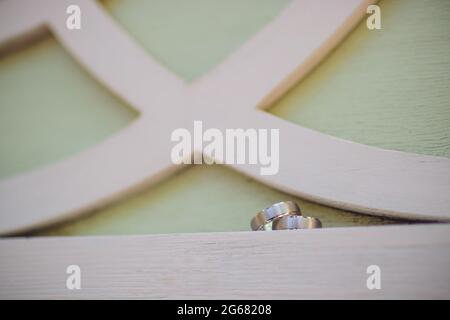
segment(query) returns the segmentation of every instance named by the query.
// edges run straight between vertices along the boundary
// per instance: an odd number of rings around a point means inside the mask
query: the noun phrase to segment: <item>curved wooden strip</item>
[[[18,1],[14,0],[1,3],[6,11],[0,11],[4,16],[15,15],[16,19],[14,23],[4,25],[5,29],[0,35],[0,43],[6,43],[12,38],[30,32],[44,21],[72,55],[90,71],[96,78],[145,115],[132,125],[103,143],[59,163],[28,173],[0,181],[0,234],[18,232],[59,222],[110,202],[137,188],[146,180],[157,181],[177,168],[170,162],[170,132],[177,127],[182,114],[167,111],[183,104],[185,84],[149,57],[123,33],[95,2],[88,0],[80,0],[75,3],[82,7],[83,22],[81,31],[69,31],[65,25],[65,8],[74,1],[46,0],[48,4],[41,2],[24,0]],[[36,13],[38,23],[30,23],[23,11]],[[171,122],[173,128],[164,124]],[[170,120],[163,121],[168,115]]]
[[[170,132],[177,127],[185,127],[197,119],[210,120],[214,127],[248,127],[282,128],[282,150],[289,150],[289,160],[282,152],[282,170],[279,175],[260,177],[252,167],[234,167],[274,187],[330,205],[364,213],[426,219],[449,219],[450,206],[446,198],[449,188],[449,159],[421,156],[378,149],[348,142],[299,127],[258,111],[250,112],[233,108],[232,100],[221,100],[221,95],[216,96],[215,108],[207,104],[209,97],[199,95],[198,84],[190,91],[136,47],[94,3],[84,0],[83,5],[90,6],[88,18],[99,18],[99,27],[91,20],[84,27],[90,31],[88,35],[81,37],[67,33],[60,12],[64,2],[52,2],[52,9],[48,11],[50,25],[64,44],[91,72],[135,107],[148,115],[129,128],[93,149],[53,166],[0,182],[0,232],[10,232],[54,222],[106,203],[147,182],[156,181],[174,167],[170,162]],[[287,74],[290,64],[266,82],[258,73],[240,74],[257,83],[264,84],[250,95],[254,101],[263,97],[259,93],[276,88],[277,81],[288,83],[284,76],[291,80],[292,74]],[[275,32],[263,33],[264,41],[256,41],[257,47],[250,52],[264,51],[277,36]],[[255,59],[252,71],[259,65],[263,68],[266,60]],[[291,17],[289,27],[301,26],[301,21]],[[108,38],[106,52],[96,39]],[[354,15],[350,14],[342,21],[347,25]],[[320,7],[321,3],[297,1]],[[232,108],[223,112],[219,109],[223,105]],[[308,67],[295,69],[301,75]],[[273,60],[282,61],[284,56],[274,56]],[[314,42],[309,55],[317,51]],[[133,56],[136,61],[124,62]],[[106,55],[117,53],[112,59]],[[356,2],[351,1],[353,11]]]
[[[265,129],[272,128],[280,130],[280,169],[278,174],[270,176],[260,176],[259,166],[251,165],[231,165],[235,169],[257,180],[284,191],[312,201],[338,208],[369,214],[399,218],[431,220],[450,220],[450,159],[441,157],[428,156],[375,148],[333,137],[294,124],[262,111],[256,110],[240,114],[239,120],[218,123],[211,118],[211,126],[221,128],[258,128]]]
[[[193,83],[191,89],[199,98],[198,103],[206,106],[218,103],[228,109],[232,108],[238,110],[260,108],[267,108],[277,99],[313,69],[354,27],[366,14],[366,7],[376,0],[347,0],[343,1],[327,0],[295,0],[271,22],[267,26],[210,72]]]
[[[185,83],[153,59],[128,36],[94,0],[47,0],[43,1],[17,0],[10,0],[0,3],[0,45],[5,45],[13,39],[30,33],[45,25],[59,41],[78,62],[99,81],[135,109],[157,117],[162,100],[168,109],[182,101],[179,92],[183,92],[186,88]],[[66,26],[66,8],[73,4],[78,4],[82,10],[82,26],[80,30],[69,30]]]
[[[127,35],[95,1],[89,0],[77,0],[76,3],[82,8],[83,22],[81,30],[74,31],[67,29],[62,13],[67,6],[75,2],[70,0],[62,1],[55,0],[50,9],[48,24],[52,32],[75,59],[99,81],[134,108],[155,118],[164,110],[175,109],[182,101],[181,94],[186,88],[185,83],[153,59]]]
[[[168,128],[161,123],[154,123],[145,118],[141,118],[129,127],[106,141],[73,157],[41,169],[1,181],[0,186],[0,234],[23,232],[33,228],[41,227],[80,215],[87,211],[95,209],[153,182],[156,182],[183,166],[175,166],[171,161],[170,157],[171,145],[167,142],[161,143],[161,137],[170,137],[172,128]]]

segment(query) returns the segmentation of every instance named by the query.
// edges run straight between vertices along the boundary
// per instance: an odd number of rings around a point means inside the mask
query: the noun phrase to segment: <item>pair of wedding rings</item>
[[[294,201],[284,201],[272,205],[257,213],[251,220],[251,228],[255,231],[282,230],[305,229],[321,228],[321,224],[320,220],[316,218],[303,216],[299,207]]]

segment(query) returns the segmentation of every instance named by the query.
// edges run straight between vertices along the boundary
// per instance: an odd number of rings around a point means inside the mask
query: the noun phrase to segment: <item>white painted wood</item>
[[[273,176],[260,176],[254,166],[233,166],[237,170],[269,185],[308,199],[343,209],[372,214],[419,219],[450,220],[450,159],[416,155],[373,148],[335,138],[294,125],[258,110],[287,90],[295,81],[302,77],[340,41],[365,14],[365,7],[370,1],[360,0],[332,1],[297,0],[263,30],[215,70],[189,87],[161,66],[134,44],[96,3],[90,0],[56,1],[9,0],[1,2],[0,19],[1,23],[0,46],[9,43],[14,38],[41,26],[43,21],[66,49],[97,79],[141,113],[141,117],[127,128],[104,142],[55,165],[19,175],[0,182],[0,233],[20,232],[72,217],[115,200],[133,191],[159,181],[178,168],[170,162],[170,134],[174,129],[182,127],[190,128],[194,120],[203,120],[206,127],[227,128],[280,128],[281,160],[280,174]],[[69,3],[82,6],[83,18],[82,31],[68,31],[65,26],[65,9]],[[24,10],[35,13],[37,17],[27,21],[28,15],[20,14]]]
[[[349,33],[365,14],[367,6],[378,1],[375,0],[355,0],[333,1],[302,0],[293,2],[279,14],[277,18],[211,71],[193,83],[191,89],[198,98],[197,104],[208,106],[217,105],[227,109],[246,110],[254,110],[255,106],[259,108],[267,108],[278,98],[293,86],[313,68]]]
[[[106,298],[151,299],[161,298],[184,299],[313,299],[317,298],[338,299],[344,298],[365,299],[404,299],[408,298],[450,299],[450,225],[411,225],[404,226],[322,229],[301,231],[251,232],[134,236],[15,239],[0,241],[0,298],[55,299],[102,299]],[[66,290],[66,267],[73,264],[79,265],[81,269],[81,290]],[[376,264],[381,268],[381,290],[367,290],[367,266]]]
[[[232,167],[253,178],[278,189],[312,201],[350,211],[397,218],[431,220],[450,220],[450,160],[446,158],[420,155],[376,148],[336,138],[299,126],[265,112],[254,111],[242,116],[240,121],[212,122],[212,127],[223,128],[227,126],[261,128],[280,128],[280,169],[277,175],[269,176],[260,176],[259,167],[252,165],[232,165]]]
[[[17,39],[31,34],[45,24],[47,15],[46,13],[48,1],[41,0],[37,5],[30,4],[31,1],[0,1],[0,46],[4,46],[16,41]],[[31,10],[27,10],[28,6]]]

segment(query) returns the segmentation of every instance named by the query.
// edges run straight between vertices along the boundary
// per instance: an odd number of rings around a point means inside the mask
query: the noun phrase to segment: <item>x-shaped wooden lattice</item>
[[[248,165],[230,165],[235,169],[273,187],[319,203],[363,213],[421,219],[450,219],[450,159],[379,149],[335,138],[293,124],[260,110],[269,105],[309,71],[341,40],[364,15],[371,0],[297,0],[286,8],[277,18],[207,75],[188,85],[165,69],[138,46],[114,22],[106,12],[92,0],[63,1],[59,0],[9,0],[0,2],[0,45],[4,45],[42,27],[48,28],[73,57],[99,81],[141,113],[140,117],[127,128],[98,145],[57,164],[1,181],[0,186],[0,232],[5,233],[48,224],[103,205],[146,185],[157,182],[178,168],[170,160],[170,134],[175,128],[192,127],[193,120],[203,120],[205,127],[224,128],[276,128],[280,130],[280,172],[273,176],[260,176],[259,167]],[[69,4],[78,4],[82,9],[82,30],[67,30],[65,9]]]

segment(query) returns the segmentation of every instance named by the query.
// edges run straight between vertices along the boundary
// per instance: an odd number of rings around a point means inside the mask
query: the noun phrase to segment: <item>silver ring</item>
[[[290,214],[301,216],[301,210],[295,202],[291,201],[285,201],[283,202],[276,203],[270,206],[259,212],[252,218],[251,223],[251,227],[253,231],[262,230],[266,230],[267,226],[266,225],[276,218],[279,217]]]
[[[319,219],[312,217],[306,217],[295,215],[286,215],[273,220],[271,224],[272,230],[287,230],[304,229],[308,229],[321,228],[322,225]]]

